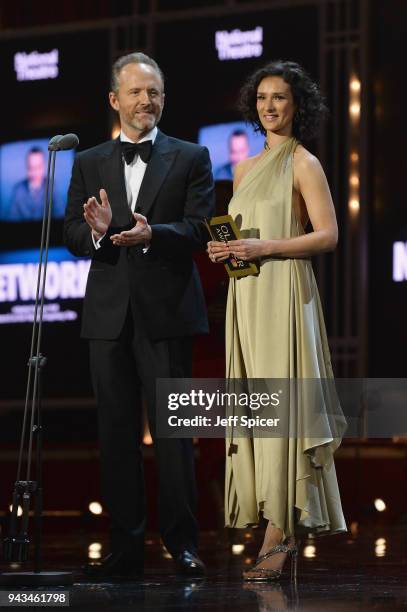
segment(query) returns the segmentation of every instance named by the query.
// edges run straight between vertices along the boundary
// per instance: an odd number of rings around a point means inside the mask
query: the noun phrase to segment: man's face
[[[244,135],[235,135],[231,137],[229,147],[229,158],[230,162],[233,167],[239,162],[245,159],[249,156],[249,145],[247,137]]]
[[[27,160],[27,175],[29,183],[32,188],[38,188],[42,185],[45,175],[45,160],[43,154],[39,152],[33,152],[28,155]]]
[[[132,141],[138,141],[157,125],[161,117],[164,104],[163,84],[160,76],[151,65],[131,63],[123,67],[118,77],[118,88],[116,92],[110,92],[109,96],[110,104],[119,114],[122,130]]]

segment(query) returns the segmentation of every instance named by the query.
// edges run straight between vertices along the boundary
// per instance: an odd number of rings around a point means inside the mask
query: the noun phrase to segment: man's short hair
[[[139,64],[145,64],[151,66],[159,75],[162,81],[164,88],[164,75],[162,71],[158,65],[156,61],[147,55],[141,52],[134,52],[118,58],[114,63],[112,67],[111,76],[111,91],[117,93],[119,85],[118,81],[121,70],[127,65],[132,63]]]
[[[26,159],[27,158],[32,154],[41,154],[45,159],[45,154],[43,150],[39,147],[35,146],[32,146],[28,151],[26,155]]]
[[[242,137],[240,136],[246,137],[247,141],[248,139],[248,135],[246,131],[242,129],[235,129],[234,131],[230,133],[229,138],[229,142],[235,137]]]

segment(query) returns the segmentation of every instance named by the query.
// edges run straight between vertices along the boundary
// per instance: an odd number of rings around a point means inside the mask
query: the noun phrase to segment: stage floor
[[[146,555],[146,569],[144,578],[138,580],[91,582],[80,573],[80,566],[90,555],[94,557],[108,553],[106,536],[96,531],[89,534],[82,529],[65,526],[63,531],[53,529],[45,535],[43,544],[44,570],[69,570],[76,573],[73,587],[50,590],[69,590],[70,610],[141,610],[162,611],[166,610],[273,611],[295,610],[299,611],[388,610],[394,611],[407,609],[407,528],[370,527],[353,534],[309,539],[302,543],[298,567],[299,574],[296,589],[286,578],[275,584],[253,584],[243,583],[240,572],[255,559],[260,534],[254,531],[229,533],[204,532],[201,536],[200,554],[209,569],[206,579],[184,579],[175,575],[172,561],[161,544],[158,536],[153,534],[147,538]],[[9,566],[1,564],[1,571],[10,571]],[[1,591],[16,589],[2,587]],[[47,592],[43,586],[38,592]]]

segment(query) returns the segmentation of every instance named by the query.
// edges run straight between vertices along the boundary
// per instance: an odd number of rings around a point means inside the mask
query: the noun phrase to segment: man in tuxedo
[[[192,440],[156,438],[156,379],[162,377],[191,377],[192,337],[208,331],[204,298],[192,253],[206,247],[207,236],[203,219],[212,215],[214,204],[213,182],[208,151],[203,147],[167,136],[157,129],[164,105],[164,79],[160,69],[154,60],[142,53],[134,53],[117,59],[112,70],[110,104],[119,114],[121,125],[120,138],[79,153],[73,167],[64,227],[65,241],[72,254],[92,257],[83,309],[82,336],[90,340],[90,365],[98,412],[103,492],[112,521],[111,553],[98,564],[86,566],[87,573],[97,576],[132,574],[143,569],[145,510],[142,451],[141,394],[145,395],[159,478],[159,519],[161,536],[179,571],[188,574],[203,574],[204,565],[197,555],[196,491]]]

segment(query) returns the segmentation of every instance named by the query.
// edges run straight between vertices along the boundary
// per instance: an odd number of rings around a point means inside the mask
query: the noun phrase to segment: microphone
[[[78,146],[79,142],[79,138],[74,133],[70,133],[65,135],[57,135],[51,138],[48,144],[48,151],[54,151],[69,150],[74,148]]]
[[[69,133],[65,135],[58,141],[58,148],[55,150],[69,150],[77,147],[79,143],[79,139],[77,135],[72,133]]]
[[[52,137],[49,142],[48,145],[48,150],[50,151],[54,151],[59,150],[58,148],[59,142],[63,139],[63,135],[57,135],[53,137]]]

